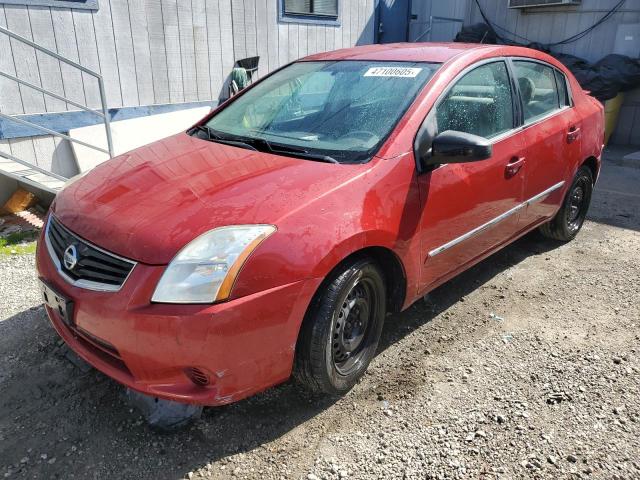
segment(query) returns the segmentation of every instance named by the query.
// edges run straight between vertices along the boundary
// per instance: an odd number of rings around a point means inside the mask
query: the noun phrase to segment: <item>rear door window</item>
[[[559,71],[555,70],[556,79],[558,90],[558,94],[560,103],[560,107],[568,106],[572,105],[569,97],[566,79],[565,75]]]
[[[523,104],[525,123],[530,123],[560,108],[554,69],[541,63],[517,60],[513,62]]]
[[[513,106],[511,86],[507,68],[505,62],[499,61],[477,67],[456,82],[436,108],[436,114],[439,132],[451,130],[474,134],[488,138],[496,136],[513,128]]]

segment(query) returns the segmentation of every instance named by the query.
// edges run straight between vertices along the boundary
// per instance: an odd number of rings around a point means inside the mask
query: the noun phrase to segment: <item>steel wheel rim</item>
[[[359,367],[365,354],[368,338],[375,323],[376,300],[374,286],[371,280],[366,278],[359,278],[351,287],[348,293],[334,315],[331,334],[331,343],[332,361],[337,372],[342,375],[348,375]]]
[[[587,184],[587,179],[581,177],[578,182],[574,186],[570,193],[569,200],[569,205],[567,209],[566,216],[567,224],[570,230],[573,231],[577,230],[580,226],[585,216],[586,210]]]

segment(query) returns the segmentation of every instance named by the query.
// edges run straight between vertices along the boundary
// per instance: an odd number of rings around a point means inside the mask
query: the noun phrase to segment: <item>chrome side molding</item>
[[[458,244],[476,236],[482,232],[490,228],[514,214],[529,205],[543,200],[553,192],[561,188],[565,183],[565,181],[561,181],[545,190],[496,217],[456,238],[428,252],[428,257],[433,257],[453,247]]]

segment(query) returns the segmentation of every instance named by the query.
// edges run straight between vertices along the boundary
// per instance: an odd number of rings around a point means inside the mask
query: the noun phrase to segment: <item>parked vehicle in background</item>
[[[108,375],[131,388],[161,398],[210,405],[231,403],[294,376],[310,389],[329,394],[345,394],[363,374],[375,352],[386,313],[401,311],[436,287],[538,226],[544,235],[564,242],[574,238],[582,226],[599,169],[604,134],[602,105],[582,91],[572,75],[558,61],[540,52],[518,47],[456,44],[393,44],[361,47],[310,56],[278,71],[242,91],[188,131],[110,160],[64,189],[53,204],[37,252],[37,265],[48,315],[59,334],[79,355]]]

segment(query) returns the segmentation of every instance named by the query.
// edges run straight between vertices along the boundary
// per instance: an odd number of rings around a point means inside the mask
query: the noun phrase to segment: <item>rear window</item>
[[[555,69],[549,66],[535,62],[516,60],[514,64],[517,77],[524,110],[524,115],[525,123],[530,123],[560,108],[555,76]]]
[[[566,78],[564,74],[557,70],[555,70],[556,79],[558,90],[558,94],[560,106],[562,107],[571,105],[571,101],[569,96]]]

